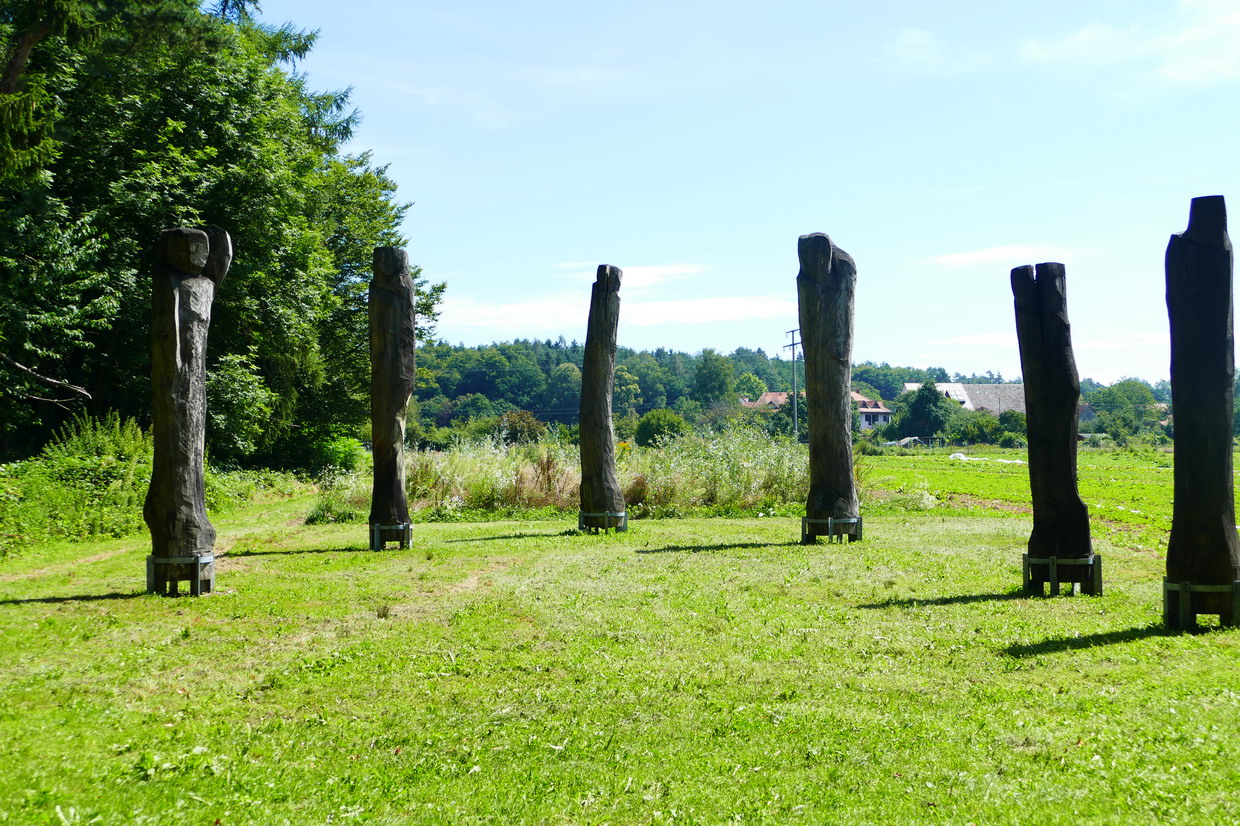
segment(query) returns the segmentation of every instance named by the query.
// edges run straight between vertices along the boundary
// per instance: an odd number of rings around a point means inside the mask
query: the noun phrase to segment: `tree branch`
[[[4,353],[0,353],[0,359],[22,372],[48,385],[68,390],[90,399],[91,395],[85,388],[42,375],[27,367],[15,361]]]

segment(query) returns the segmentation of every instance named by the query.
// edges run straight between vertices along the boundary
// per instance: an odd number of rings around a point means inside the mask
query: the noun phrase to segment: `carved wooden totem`
[[[405,485],[404,449],[407,409],[414,387],[416,373],[415,358],[415,286],[410,274],[406,250],[393,247],[378,247],[373,254],[373,279],[369,292],[369,310],[372,398],[371,416],[374,471],[370,517],[371,548],[380,551],[388,541],[398,541],[403,548],[411,546],[411,530]]]
[[[599,265],[592,291],[585,345],[580,406],[580,437],[581,472],[579,530],[627,529],[625,503],[615,468],[615,440],[612,417],[612,400],[620,300],[618,293],[623,272],[615,266]]]
[[[1227,232],[1225,203],[1222,196],[1193,198],[1186,232],[1171,237],[1165,256],[1166,292],[1171,334],[1171,381],[1175,435],[1173,520],[1167,551],[1167,573],[1164,582],[1164,620],[1167,627],[1187,630],[1196,627],[1196,614],[1217,613],[1224,625],[1240,623],[1240,550],[1235,523],[1232,446],[1234,369],[1232,249]]]
[[[215,289],[226,275],[232,259],[231,239],[225,230],[213,226],[203,230],[181,228],[161,232],[153,282],[152,361],[154,464],[143,513],[152,537],[152,553],[147,561],[147,591],[176,594],[178,581],[188,580],[193,596],[211,592],[214,580],[213,547],[216,534],[206,515],[203,477],[206,406],[206,348]]]
[[[854,481],[851,427],[851,365],[856,267],[852,258],[822,233],[801,236],[797,245],[801,268],[797,278],[801,337],[805,363],[810,465],[810,483],[801,541],[812,545],[818,535],[858,542],[862,537],[859,503]]]
[[[1077,470],[1077,442],[1080,387],[1073,352],[1066,303],[1065,266],[1060,263],[1042,263],[1035,266],[1021,266],[1010,271],[1024,384],[1029,450],[1029,471],[1033,508],[1033,527],[1024,561],[1024,590],[1041,594],[1043,583],[1049,583],[1052,595],[1058,593],[1060,583],[1080,584],[1081,592],[1101,595],[1101,558],[1092,554],[1088,510],[1078,493]]]

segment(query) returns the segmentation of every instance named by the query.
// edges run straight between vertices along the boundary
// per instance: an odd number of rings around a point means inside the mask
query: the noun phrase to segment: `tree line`
[[[150,277],[155,239],[163,228],[217,224],[230,231],[236,251],[233,267],[217,293],[209,347],[209,447],[213,461],[288,463],[342,435],[355,435],[368,418],[369,375],[366,302],[372,248],[407,243],[399,228],[408,209],[385,169],[367,153],[349,154],[342,149],[359,121],[346,90],[313,91],[296,69],[315,44],[316,32],[257,23],[252,0],[221,0],[206,9],[193,0],[0,0],[0,292],[0,456],[19,457],[39,449],[55,428],[74,415],[112,412],[146,422],[150,403]],[[429,343],[443,285],[429,283],[419,275],[420,330]]]

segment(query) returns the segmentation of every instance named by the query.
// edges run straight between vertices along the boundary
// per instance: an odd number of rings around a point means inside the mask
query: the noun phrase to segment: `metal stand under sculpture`
[[[805,364],[808,418],[810,485],[801,534],[801,544],[815,544],[817,536],[826,536],[829,541],[861,541],[862,523],[854,478],[851,427],[851,363],[856,267],[853,259],[822,233],[801,236],[797,245],[801,268],[797,278],[801,337]]]
[[[1059,262],[1013,268],[1011,278],[1025,394],[1029,453],[1029,471],[1033,508],[1033,527],[1023,559],[1023,589],[1026,594],[1042,594],[1045,583],[1053,596],[1059,593],[1061,583],[1068,583],[1069,594],[1079,582],[1081,593],[1102,595],[1101,557],[1092,553],[1088,511],[1077,490],[1077,441],[1080,387],[1072,347],[1066,304],[1065,266]]]
[[[1165,259],[1167,301],[1171,334],[1171,383],[1175,433],[1173,521],[1167,551],[1167,572],[1164,581],[1164,623],[1170,629],[1191,630],[1197,626],[1197,614],[1219,614],[1221,626],[1240,624],[1240,546],[1235,523],[1232,452],[1234,359],[1233,322],[1233,256],[1226,226],[1226,210],[1223,196],[1193,198],[1186,232],[1171,236]]]
[[[178,582],[188,580],[191,594],[196,596],[212,592],[214,583],[214,542],[216,533],[206,514],[203,470],[206,408],[206,348],[215,289],[223,281],[232,260],[231,240],[226,230],[213,226],[203,230],[181,228],[162,231],[158,243],[158,261],[153,280],[152,347],[153,421],[154,454],[152,475],[142,514],[152,536],[152,553],[147,559],[147,592],[178,594]]]
[[[592,291],[584,353],[580,407],[580,433],[581,479],[578,529],[594,532],[613,528],[620,532],[628,529],[625,503],[615,468],[615,441],[612,417],[612,399],[620,299],[618,294],[623,272],[615,266],[599,265]]]
[[[414,387],[416,372],[415,357],[415,286],[410,274],[406,250],[393,247],[378,247],[373,252],[373,279],[369,292],[369,312],[372,398],[371,415],[374,471],[370,517],[370,548],[381,551],[388,541],[398,541],[401,548],[410,548],[412,536],[405,485],[404,449],[407,409]]]

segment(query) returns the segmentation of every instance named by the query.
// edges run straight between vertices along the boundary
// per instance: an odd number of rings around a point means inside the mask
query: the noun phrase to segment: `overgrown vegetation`
[[[661,442],[657,448],[622,443],[617,451],[617,468],[631,518],[792,513],[801,508],[808,477],[808,456],[804,447],[751,427],[737,426],[725,431],[686,435]],[[580,461],[577,447],[566,440],[508,445],[498,439],[463,440],[446,450],[407,453],[407,490],[414,520],[454,521],[575,514],[579,506]],[[321,485],[322,492],[307,519],[312,522],[363,521],[368,513],[371,481],[368,472],[334,474]]]
[[[96,537],[121,537],[144,531],[142,506],[150,480],[153,448],[150,436],[133,421],[112,413],[100,420],[83,416],[66,423],[36,459],[0,466],[0,558],[42,542],[58,539],[81,540]],[[217,513],[264,495],[288,496],[300,487],[292,476],[274,471],[218,471],[208,468],[205,476],[207,509]]]

